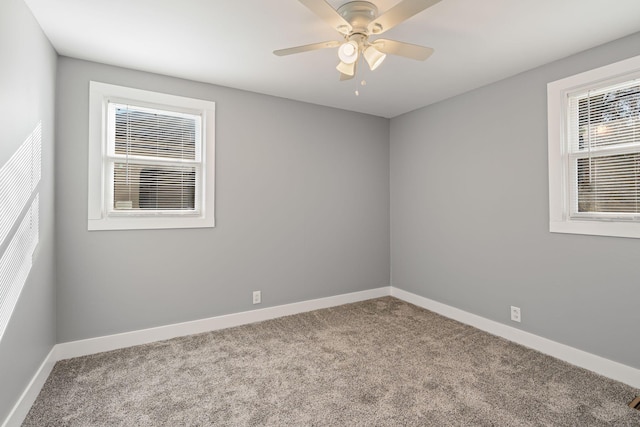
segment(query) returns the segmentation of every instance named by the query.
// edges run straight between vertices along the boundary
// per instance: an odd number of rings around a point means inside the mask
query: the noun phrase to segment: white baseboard
[[[1,427],[20,426],[57,361],[107,351],[183,336],[227,328],[271,319],[390,295],[402,300],[493,334],[629,385],[640,389],[640,370],[541,337],[501,323],[484,318],[427,298],[393,287],[386,286],[381,288],[255,310],[130,332],[57,344],[51,350],[5,421]]]
[[[3,423],[1,427],[19,427],[22,423],[45,383],[58,359],[56,353],[56,346],[54,346],[49,353],[40,366],[38,370]]]
[[[521,330],[456,308],[391,286],[391,295],[397,298],[474,327],[492,334],[496,335],[564,361],[626,384],[636,388],[640,388],[640,370],[545,338]]]
[[[158,341],[189,335],[212,331],[252,323],[289,315],[361,301],[390,295],[390,286],[380,288],[277,306],[175,324],[112,335],[57,344],[57,350],[58,360],[66,359]]]

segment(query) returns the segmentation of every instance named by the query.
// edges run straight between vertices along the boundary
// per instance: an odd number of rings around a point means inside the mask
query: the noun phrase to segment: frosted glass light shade
[[[374,70],[379,67],[379,65],[383,62],[387,55],[381,52],[372,45],[366,48],[363,53],[365,59],[369,65],[370,69]]]
[[[346,64],[352,64],[357,60],[358,56],[358,46],[357,42],[353,41],[349,41],[341,45],[338,50],[338,55],[341,61]]]
[[[355,62],[349,64],[342,62],[341,62],[337,65],[336,69],[342,73],[343,74],[350,76],[354,76],[355,72]]]

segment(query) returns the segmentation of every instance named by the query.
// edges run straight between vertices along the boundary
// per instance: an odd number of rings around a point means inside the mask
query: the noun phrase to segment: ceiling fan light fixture
[[[349,64],[341,61],[337,66],[336,69],[341,73],[345,75],[352,76],[356,75],[355,74],[355,70],[356,66],[355,62]]]
[[[359,61],[361,57],[367,62],[372,71],[378,68],[388,55],[397,55],[416,60],[425,60],[433,53],[433,49],[426,47],[393,40],[379,39],[369,42],[369,36],[382,34],[415,15],[442,0],[393,0],[396,4],[385,12],[379,15],[377,6],[371,1],[348,1],[336,9],[326,0],[297,0],[339,32],[342,37],[338,40],[311,44],[284,49],[274,50],[275,55],[282,56],[322,49],[337,47],[339,62],[336,68],[340,71],[340,81],[350,80],[355,77]]]
[[[364,50],[363,55],[370,68],[372,71],[379,67],[382,63],[386,57],[386,54],[382,52],[377,49],[372,45],[370,45]]]
[[[341,61],[346,64],[350,64],[355,63],[358,57],[359,52],[358,51],[358,46],[357,42],[353,41],[349,41],[344,43],[340,46],[338,51],[338,55]]]

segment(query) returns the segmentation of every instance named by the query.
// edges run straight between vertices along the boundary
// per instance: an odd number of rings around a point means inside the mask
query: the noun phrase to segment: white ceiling
[[[327,49],[282,57],[272,55],[272,50],[324,41],[340,39],[338,33],[296,0],[25,0],[58,53],[62,55],[231,87],[390,118],[640,30],[640,0],[444,0],[385,33],[383,37],[432,47],[436,52],[424,62],[390,56],[374,73],[362,66],[356,79],[344,82],[338,80],[336,49]],[[399,0],[372,0],[382,12],[397,4]],[[358,81],[366,79],[367,85],[359,88],[360,96],[354,94]],[[327,0],[335,9],[345,0]]]

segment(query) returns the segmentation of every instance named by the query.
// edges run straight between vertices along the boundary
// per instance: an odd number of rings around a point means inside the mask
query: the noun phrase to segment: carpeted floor
[[[209,333],[180,338],[58,362],[23,424],[29,426],[436,426],[640,426],[640,412],[627,405],[640,391],[478,330],[391,297],[366,301]]]

